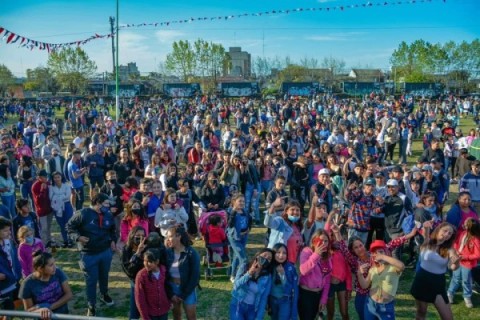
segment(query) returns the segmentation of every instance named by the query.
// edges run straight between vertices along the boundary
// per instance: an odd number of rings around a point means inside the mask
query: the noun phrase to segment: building
[[[241,50],[241,47],[230,47],[228,53],[230,58],[230,62],[225,75],[230,76],[248,78],[251,76],[251,55],[247,52]]]
[[[357,82],[377,82],[383,83],[385,79],[385,77],[383,73],[380,69],[352,69],[349,74],[349,76],[351,80],[355,80]]]
[[[139,77],[140,73],[137,66],[135,62],[131,62],[126,65],[120,65],[119,68],[119,75],[120,81],[126,81],[134,79]]]

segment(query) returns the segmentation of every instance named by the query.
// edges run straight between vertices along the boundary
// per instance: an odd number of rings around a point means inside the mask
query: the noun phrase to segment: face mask
[[[142,209],[138,208],[139,209],[132,209],[132,213],[135,215],[140,215],[142,213]]]
[[[133,241],[135,245],[139,245],[141,242],[141,238],[139,237],[135,237],[133,240]]]
[[[28,244],[33,244],[34,240],[34,237],[33,236],[29,236],[25,238],[25,242]]]
[[[111,179],[109,180],[110,184],[116,184],[117,180],[115,179]]]
[[[270,263],[266,258],[262,256],[258,256],[257,258],[257,262],[262,268],[266,268],[268,267]]]
[[[103,214],[107,214],[110,210],[110,208],[105,206],[101,206],[100,209],[101,213]]]
[[[292,216],[288,215],[288,220],[294,223],[298,222],[300,219],[300,217],[294,216]]]

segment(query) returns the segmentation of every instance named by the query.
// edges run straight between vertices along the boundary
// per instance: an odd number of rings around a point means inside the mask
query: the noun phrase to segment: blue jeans
[[[87,301],[89,306],[96,306],[97,290],[97,283],[98,283],[101,295],[108,293],[108,278],[112,260],[113,253],[110,248],[109,248],[101,252],[92,254],[81,253],[79,265],[84,274],[86,285],[86,289]]]
[[[277,320],[290,319],[291,317],[291,303],[290,297],[277,298],[272,296],[269,296],[269,304],[271,311],[271,319],[273,320]]]
[[[131,279],[130,284],[130,301],[129,318],[130,320],[133,319],[140,319],[140,314],[136,305],[134,293],[135,283]]]
[[[455,271],[453,271],[448,290],[448,293],[453,296],[459,287],[462,285],[463,291],[463,298],[471,298],[472,294],[472,274],[471,269],[468,269],[460,265]]]
[[[21,194],[22,198],[26,199],[30,199],[31,203],[33,203],[33,197],[31,189],[33,184],[33,181],[25,181],[27,182],[22,183],[20,187]]]
[[[402,164],[406,164],[407,162],[407,157],[406,152],[407,148],[408,140],[404,139],[400,139],[399,142],[399,155],[400,161]]]
[[[55,218],[60,228],[62,238],[64,242],[68,242],[69,240],[65,227],[67,223],[73,215],[73,208],[70,202],[70,201],[66,202],[65,203],[65,207],[63,212],[62,217],[57,216],[56,212],[55,214]]]
[[[232,299],[230,305],[230,319],[243,320],[254,320],[256,317],[255,311],[255,307],[256,306],[243,303],[232,297]]]
[[[2,201],[3,205],[5,205],[8,209],[9,210],[11,219],[13,219],[16,217],[15,200],[15,196],[13,193],[12,195],[4,196],[3,195],[1,196],[0,197]]]
[[[255,186],[251,183],[247,183],[246,187],[245,196],[245,206],[246,210],[253,213],[252,217],[256,220],[260,220],[259,209],[260,187],[259,185]],[[254,189],[257,189],[257,193],[256,197],[254,197]]]
[[[266,196],[271,190],[273,186],[273,181],[271,180],[261,180],[261,193],[262,191],[265,195],[266,198]]]
[[[230,246],[232,250],[231,276],[235,278],[237,273],[238,269],[242,270],[244,266],[247,262],[246,247],[246,237],[244,241],[237,241],[229,238]]]
[[[372,156],[374,156],[376,153],[376,147],[374,146],[368,146],[367,149],[367,155]]]
[[[366,303],[368,296],[368,294],[360,294],[357,292],[356,294],[354,303],[356,312],[357,312],[359,319],[359,320],[363,320],[365,319],[364,314],[365,303]]]
[[[365,305],[364,314],[364,320],[395,320],[395,310],[394,312],[395,301],[390,302],[385,304],[377,303],[368,297]]]

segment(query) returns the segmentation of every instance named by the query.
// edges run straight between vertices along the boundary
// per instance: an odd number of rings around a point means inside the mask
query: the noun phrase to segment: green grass
[[[219,320],[228,319],[228,308],[230,300],[232,286],[224,270],[216,272],[212,280],[206,281],[203,276],[204,267],[202,266],[201,274],[202,276],[200,284],[202,288],[198,295],[198,319],[212,319]],[[109,286],[110,293],[116,304],[112,307],[104,307],[99,302],[96,315],[120,319],[128,319],[130,285],[128,279],[121,270],[120,257],[116,253],[112,263]],[[69,282],[74,293],[74,297],[70,303],[70,310],[72,314],[84,315],[86,311],[85,284],[82,274],[78,266],[79,253],[74,249],[59,249],[55,256],[58,264],[65,272],[69,278]],[[401,279],[396,300],[396,316],[398,320],[409,320],[414,319],[415,309],[415,303],[413,297],[409,294],[410,286],[413,280],[414,274],[413,269],[406,269]],[[460,290],[455,297],[456,304],[452,307],[455,319],[480,319],[478,312],[480,305],[480,295],[473,295],[474,309],[467,309],[464,305]],[[253,228],[247,247],[248,254],[252,256],[254,252],[263,246],[265,228]],[[413,145],[414,155],[408,159],[411,165],[417,160],[422,151],[422,143],[419,139]],[[467,132],[471,128],[475,128],[473,121],[469,118],[460,120],[463,132]],[[202,241],[195,241],[194,246],[201,256],[206,255]],[[455,198],[458,190],[458,185],[453,185],[449,202],[446,207],[446,211]],[[440,319],[433,306],[429,306],[429,311],[427,319]],[[351,300],[349,304],[350,319],[358,319]],[[56,239],[61,239],[57,227],[54,235]],[[72,139],[67,131],[65,137],[68,143]],[[341,319],[338,310],[335,319]],[[57,116],[63,117],[63,113],[57,112]]]

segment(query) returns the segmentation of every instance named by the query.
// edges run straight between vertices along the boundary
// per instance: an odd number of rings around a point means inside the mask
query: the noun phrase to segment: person
[[[53,218],[52,209],[49,194],[48,176],[47,171],[43,169],[39,171],[37,179],[32,186],[32,191],[35,209],[40,225],[41,237],[47,248],[53,247],[55,245],[52,243],[51,230],[51,226]]]
[[[224,209],[225,195],[223,188],[219,185],[218,180],[218,175],[214,171],[210,171],[207,176],[207,182],[202,188],[200,194],[201,201],[206,205],[208,211],[216,211]]]
[[[103,186],[105,181],[104,178],[104,157],[97,152],[97,147],[93,142],[89,146],[89,153],[85,155],[84,159],[87,167],[88,176],[90,184],[89,195],[91,199],[93,195],[96,186],[99,190]]]
[[[136,226],[141,226],[145,231],[144,237],[148,236],[148,220],[141,202],[135,199],[131,199],[126,206],[126,210],[125,215],[121,222],[121,242],[126,243],[131,229]]]
[[[298,306],[299,318],[303,320],[314,320],[319,312],[323,312],[327,304],[330,285],[332,266],[330,256],[330,239],[325,230],[317,230],[313,236],[311,241],[312,245],[303,248],[300,254],[300,260],[299,301]]]
[[[198,254],[195,249],[191,246],[188,234],[183,226],[172,227],[168,230],[165,238],[165,242],[167,249],[167,258],[168,282],[172,289],[173,316],[174,320],[181,320],[181,306],[185,311],[187,320],[196,320],[196,311],[197,297],[196,288],[199,284],[200,276],[200,259]]]
[[[19,297],[22,301],[25,310],[31,312],[36,312],[41,314],[41,319],[50,319],[52,312],[63,314],[69,314],[68,303],[72,298],[73,294],[66,276],[62,270],[55,265],[55,260],[51,254],[47,252],[41,252],[37,251],[33,258],[33,266],[34,272],[30,275],[22,282],[19,293]]]
[[[458,269],[453,272],[447,294],[450,304],[453,304],[454,295],[460,285],[463,287],[463,296],[465,304],[467,308],[473,308],[473,304],[471,299],[472,295],[472,269],[476,267],[480,259],[480,222],[469,217],[464,224],[464,231],[460,232],[454,243],[454,248],[460,256],[460,265]]]
[[[0,217],[0,301],[2,301],[2,309],[9,310],[14,310],[14,294],[17,289],[17,284],[21,277],[21,267],[18,260],[16,244],[11,239],[11,234],[12,222],[4,217]]]
[[[161,261],[160,254],[156,249],[148,249],[143,255],[144,268],[138,272],[135,281],[135,302],[138,307],[140,315],[143,320],[167,320],[169,311],[171,306],[171,302],[167,292],[167,284],[166,280],[167,276],[167,270],[165,265],[165,261]]]
[[[15,184],[12,178],[10,169],[7,164],[2,163],[0,166],[0,197],[2,201],[3,205],[4,205],[9,209],[10,215],[10,219],[14,219],[16,215],[15,202]]]
[[[52,172],[53,185],[49,187],[49,197],[52,209],[55,214],[56,220],[59,226],[63,241],[63,248],[69,248],[73,247],[73,243],[68,237],[65,227],[67,223],[73,215],[73,207],[70,201],[72,191],[69,185],[62,181],[62,174],[59,172]]]
[[[85,278],[88,308],[87,315],[92,316],[96,315],[97,281],[100,288],[100,300],[108,306],[112,306],[114,302],[108,293],[108,277],[113,255],[117,250],[116,244],[117,240],[114,219],[109,209],[110,205],[109,197],[105,194],[99,193],[92,198],[90,207],[77,211],[67,224],[66,229],[71,240],[79,244],[81,255],[79,264]]]
[[[416,309],[416,320],[422,320],[426,319],[428,304],[433,303],[441,318],[445,320],[452,320],[453,316],[445,288],[445,274],[448,268],[454,271],[458,268],[459,264],[460,258],[452,247],[455,239],[455,228],[447,222],[443,222],[430,233],[432,225],[431,221],[428,221],[423,224],[425,241],[420,248],[420,254],[419,258],[420,264],[415,275],[410,292],[415,299]]]
[[[307,219],[304,224],[304,229],[302,230],[302,234],[305,244],[305,245],[311,246],[311,239],[316,230],[324,229],[328,215],[326,208],[326,203],[322,199],[318,199],[314,196],[311,207],[310,207]]]
[[[138,225],[133,227],[128,235],[128,238],[122,250],[122,255],[121,259],[122,263],[122,268],[130,281],[130,298],[129,319],[137,319],[141,317],[135,302],[135,279],[137,274],[143,267],[143,254],[147,247],[146,240],[146,230],[141,226]]]
[[[479,184],[480,180],[480,160],[473,160],[470,165],[470,172],[467,172],[461,179],[459,183],[459,192],[465,191],[469,192],[471,196],[471,201],[476,213],[480,215],[480,188]]]
[[[278,242],[272,249],[274,252],[272,283],[272,288],[269,297],[269,302],[268,302],[272,320],[293,320],[298,318],[298,312],[297,308],[298,300],[298,275],[294,264],[288,261],[288,249],[286,245]]]
[[[163,200],[163,205],[157,209],[155,216],[155,226],[160,229],[162,236],[166,237],[167,230],[172,227],[179,224],[187,228],[188,215],[185,210],[185,208],[178,203],[177,200],[176,192],[173,188],[168,188],[165,196]]]
[[[450,209],[447,213],[446,217],[446,221],[452,225],[457,229],[457,232],[461,232],[464,231],[463,226],[464,228],[464,223],[466,219],[471,218],[478,220],[478,216],[474,209],[471,205],[472,204],[471,200],[471,196],[469,192],[464,191],[459,193],[457,199]]]
[[[372,266],[368,264],[361,265],[358,269],[356,275],[362,288],[366,289],[370,288],[369,296],[365,305],[364,316],[366,320],[387,319],[395,319],[395,312],[394,308],[395,302],[395,296],[397,292],[400,276],[405,268],[404,264],[399,260],[389,256],[386,253],[386,243],[382,240],[375,240],[370,247],[371,257],[373,261]],[[366,269],[369,269],[367,277],[364,276]]]
[[[40,232],[39,225],[37,217],[34,212],[31,211],[29,201],[26,199],[17,199],[16,204],[18,215],[12,220],[13,226],[13,234],[16,235],[18,234],[18,230],[23,226],[27,226],[34,231],[34,237],[40,238]],[[18,241],[18,237],[16,240]]]
[[[36,178],[37,174],[37,169],[33,162],[31,157],[27,156],[22,156],[19,168],[17,172],[17,179],[20,183],[20,189],[22,198],[27,199],[29,198],[33,202],[33,196],[31,190],[33,184]]]
[[[120,236],[120,226],[123,215],[124,206],[122,198],[123,190],[121,186],[117,180],[117,173],[113,170],[109,170],[106,174],[106,183],[100,188],[100,192],[109,195],[111,205],[110,210],[114,217],[116,229],[116,234],[118,239]]]
[[[208,219],[207,231],[208,237],[208,245],[219,245],[217,246],[211,246],[212,256],[212,261],[216,263],[216,267],[223,267],[223,261],[222,257],[224,253],[224,248],[220,245],[224,244],[227,239],[225,230],[222,227],[222,217],[216,214],[212,214]]]
[[[249,266],[245,264],[237,274],[234,282],[229,310],[230,319],[247,320],[259,320],[264,319],[265,311],[272,284],[272,261],[275,253],[270,249],[265,248],[256,253]]]
[[[60,154],[60,150],[57,146],[52,149],[52,155],[51,159],[47,161],[46,167],[47,171],[51,176],[52,180],[53,178],[52,174],[55,172],[59,172],[61,174],[62,180],[64,183],[65,181],[65,177],[63,171],[63,167],[64,169],[66,159]]]
[[[40,239],[35,237],[34,234],[33,229],[27,226],[23,226],[19,228],[17,234],[17,238],[19,242],[18,251],[18,259],[20,263],[22,270],[22,277],[25,278],[30,275],[33,271],[33,254],[38,251],[46,251],[44,245]]]
[[[248,236],[252,226],[252,217],[245,212],[245,197],[241,194],[237,194],[232,199],[232,207],[228,219],[227,235],[231,249],[231,273],[230,282],[234,281],[239,270],[243,268],[246,263],[247,256],[246,253],[246,247]]]
[[[278,243],[282,243],[287,245],[289,254],[288,261],[295,265],[300,251],[303,246],[303,238],[301,232],[303,228],[303,224],[301,220],[301,204],[296,201],[292,201],[287,203],[282,216],[278,216],[274,213],[270,213],[265,215],[264,225],[272,230],[269,237],[268,248],[273,248],[274,245]],[[281,205],[282,198],[277,198],[272,205],[277,207]]]
[[[81,167],[81,158],[82,150],[78,149],[73,150],[73,155],[67,166],[68,179],[71,183],[72,189],[72,204],[74,204],[76,210],[80,210],[83,208],[84,198],[85,200],[84,191],[84,176],[88,171],[88,167]]]

